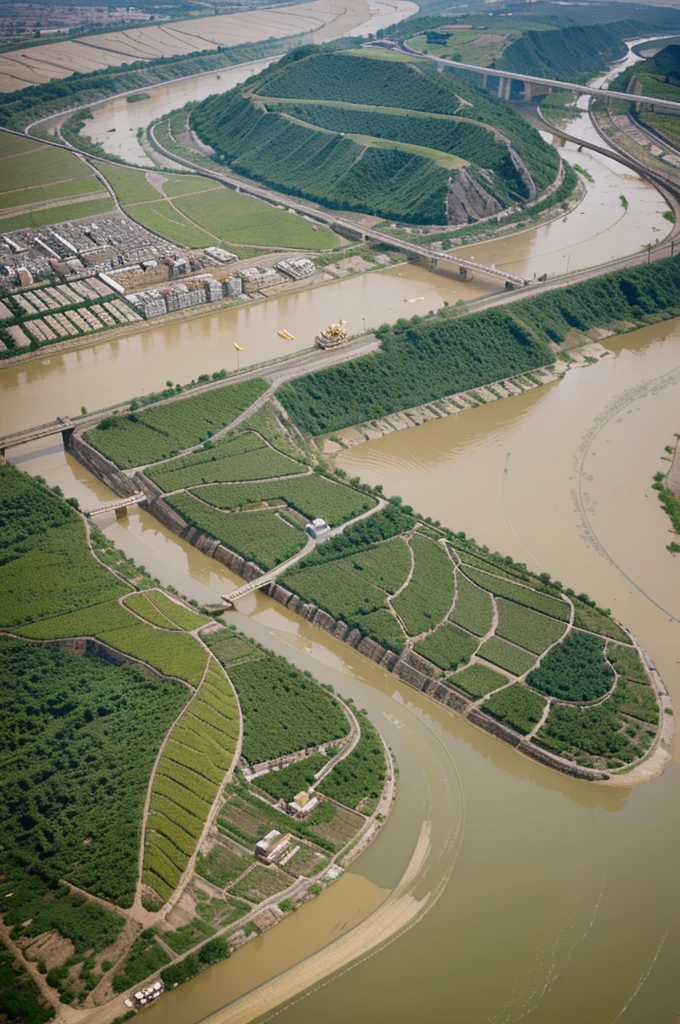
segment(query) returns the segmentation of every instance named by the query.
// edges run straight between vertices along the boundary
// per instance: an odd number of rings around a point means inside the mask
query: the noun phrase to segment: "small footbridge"
[[[257,590],[261,589],[270,583],[275,581],[281,569],[279,569],[256,578],[240,587],[234,591],[226,595],[222,595],[223,602],[227,608],[234,607],[237,600]]]
[[[117,511],[122,510],[132,505],[148,501],[147,497],[141,490],[129,496],[86,509],[82,510],[84,515],[89,518],[112,511]]]

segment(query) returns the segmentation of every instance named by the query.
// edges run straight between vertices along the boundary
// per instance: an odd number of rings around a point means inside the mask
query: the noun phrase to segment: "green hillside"
[[[610,63],[625,56],[627,49],[623,40],[643,36],[645,27],[640,21],[622,21],[611,24],[576,25],[553,32],[533,31],[527,32],[505,49],[495,66],[505,70],[550,78],[576,82],[604,68]]]
[[[534,197],[556,178],[558,157],[533,128],[500,101],[476,91],[450,75],[437,75],[433,68],[421,62],[380,60],[369,52],[330,52],[306,46],[232,92],[206,99],[192,113],[190,122],[201,138],[215,149],[218,159],[243,174],[289,193],[338,209],[355,210],[412,223],[455,224],[473,221]]]

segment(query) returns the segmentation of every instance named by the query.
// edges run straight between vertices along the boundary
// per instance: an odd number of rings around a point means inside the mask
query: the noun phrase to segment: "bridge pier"
[[[5,465],[6,463],[6,450],[3,446],[3,448],[0,448],[0,465]]]
[[[69,451],[71,439],[74,433],[75,427],[69,427],[62,430],[61,433],[63,445],[65,451]]]
[[[436,270],[437,268],[438,263],[436,258],[432,257],[429,261],[429,266],[428,268],[431,272]]]
[[[462,280],[469,281],[473,280],[473,275],[469,268],[460,265],[459,270],[459,274]]]

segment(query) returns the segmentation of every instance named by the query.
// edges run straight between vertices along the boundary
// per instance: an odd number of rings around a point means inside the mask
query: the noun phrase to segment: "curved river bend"
[[[277,1016],[285,1024],[382,1020],[405,1024],[425,1017],[468,1024],[617,1024],[673,1024],[680,1005],[680,879],[680,768],[672,761],[662,777],[632,791],[588,785],[544,769],[410,689],[357,654],[263,596],[251,595],[227,619],[366,706],[396,754],[401,772],[393,815],[375,842],[335,886],[270,932],[147,1010],[151,1024],[191,1024],[211,1016],[222,1024]],[[664,445],[679,428],[680,322],[674,321],[606,342],[611,353],[591,367],[571,371],[556,385],[382,438],[341,454],[342,467],[401,495],[424,513],[591,593],[630,626],[645,644],[680,707],[680,563],[666,552],[668,524],[649,485]],[[219,341],[218,315],[187,324],[0,371],[2,429],[16,428],[89,403],[92,408],[128,395],[131,376],[140,390],[224,365],[225,340]],[[144,512],[117,519],[111,514],[98,524],[127,552],[167,584],[203,602],[227,590],[231,574],[172,535]],[[111,493],[60,449],[40,442],[15,452],[17,463],[85,501]],[[418,295],[432,282],[424,307],[433,309],[446,278],[408,267],[400,282]],[[369,288],[400,276],[395,271],[340,284]],[[550,245],[546,228],[526,233],[527,245]],[[591,218],[582,218],[576,247],[586,242]],[[607,178],[604,158],[602,164],[592,196]],[[268,340],[254,333],[250,344],[264,349]],[[404,312],[402,292],[394,314]],[[311,295],[331,294],[334,284]]]

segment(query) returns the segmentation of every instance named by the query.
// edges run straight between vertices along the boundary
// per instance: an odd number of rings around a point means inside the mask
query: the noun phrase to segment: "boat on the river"
[[[286,330],[280,330],[276,333],[281,337],[287,340],[291,341],[295,340],[294,336]]]
[[[325,331],[321,331],[315,338],[316,344],[323,349],[328,349],[336,347],[348,340],[346,328],[346,321],[342,319],[336,324],[331,324]]]

